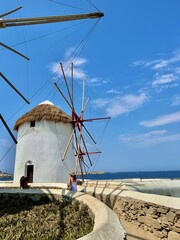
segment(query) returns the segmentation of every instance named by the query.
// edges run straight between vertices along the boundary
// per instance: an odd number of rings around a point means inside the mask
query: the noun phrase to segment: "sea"
[[[145,171],[127,172],[107,172],[100,174],[85,174],[84,177],[85,179],[98,180],[106,180],[125,179],[130,179],[134,178],[145,179],[180,179],[180,170],[175,170],[177,171]],[[14,180],[11,178],[0,178],[0,181],[9,181]],[[81,179],[81,176],[78,176],[79,179]]]
[[[178,171],[145,171],[127,172],[106,172],[102,174],[87,174],[83,177],[85,177],[85,179],[98,180],[106,180],[125,179],[130,179],[134,178],[145,179],[180,179],[180,170],[176,170]]]

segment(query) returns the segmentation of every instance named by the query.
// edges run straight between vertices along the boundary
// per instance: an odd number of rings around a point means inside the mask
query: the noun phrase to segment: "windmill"
[[[66,147],[61,159],[63,161],[65,161],[66,155],[73,139],[74,139],[75,151],[76,162],[76,166],[75,173],[77,173],[78,169],[79,166],[82,178],[82,181],[84,181],[84,172],[86,172],[86,168],[90,168],[89,167],[88,165],[92,166],[92,161],[90,155],[95,154],[102,153],[99,151],[88,151],[88,149],[84,136],[84,130],[94,144],[96,144],[96,142],[94,138],[85,125],[86,122],[90,122],[102,120],[107,120],[111,118],[109,117],[97,118],[87,118],[89,119],[84,118],[84,115],[85,111],[90,99],[89,96],[86,101],[85,103],[84,98],[85,81],[83,81],[82,96],[82,103],[81,110],[80,114],[78,114],[75,108],[74,99],[74,84],[73,73],[74,65],[72,62],[71,69],[71,90],[69,85],[68,84],[67,78],[65,74],[64,68],[62,63],[60,63],[60,65],[62,73],[66,88],[67,98],[66,96],[60,88],[57,83],[53,83],[69,107],[71,111],[71,115],[72,119],[71,123],[73,128],[73,130]],[[85,157],[87,157],[87,160],[85,160]]]
[[[73,78],[73,63],[72,66],[72,87],[71,92],[66,80],[66,77],[64,71],[62,63],[61,68],[66,86],[68,94],[68,98],[65,96],[56,83],[55,82],[55,86],[61,94],[64,99],[70,108],[72,113],[72,119],[71,123],[73,128],[73,131],[68,142],[64,153],[61,160],[64,162],[72,139],[74,139],[75,145],[76,167],[76,173],[79,166],[81,173],[83,179],[84,179],[83,172],[84,174],[83,167],[88,167],[88,164],[92,165],[92,162],[90,156],[92,154],[100,153],[100,151],[92,152],[88,151],[88,149],[83,133],[84,130],[95,145],[96,142],[91,134],[85,125],[86,122],[90,122],[105,119],[110,119],[108,118],[100,118],[84,119],[84,113],[89,101],[89,97],[84,104],[84,88],[83,86],[82,102],[82,106],[80,114],[78,115],[74,105],[74,101]],[[99,19],[103,17],[104,13],[100,12],[97,8],[98,12],[93,12],[86,14],[78,14],[62,16],[51,16],[28,18],[23,18],[5,19],[3,18],[21,9],[23,7],[19,7],[0,15],[0,28],[3,29],[10,27],[25,26],[29,25],[42,24],[48,24],[52,23],[72,21],[86,19],[95,19],[95,18]],[[19,95],[29,104],[29,102],[12,84],[5,75],[0,72],[0,76],[7,84],[11,86],[14,90]],[[31,60],[21,53],[1,42],[0,43],[1,46],[17,54],[27,60]],[[10,130],[1,114],[0,118],[10,134],[16,144],[17,141]],[[85,161],[85,157],[87,157],[87,162]]]

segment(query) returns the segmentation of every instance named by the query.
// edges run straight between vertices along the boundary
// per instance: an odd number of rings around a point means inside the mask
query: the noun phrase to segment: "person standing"
[[[70,177],[68,181],[68,186],[67,184],[68,188],[67,187],[68,190],[77,191],[77,182],[76,175],[74,172],[70,174]]]

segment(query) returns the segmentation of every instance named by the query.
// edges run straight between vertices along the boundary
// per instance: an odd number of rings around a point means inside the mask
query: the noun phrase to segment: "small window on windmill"
[[[30,127],[35,127],[35,121],[31,121],[30,123]]]

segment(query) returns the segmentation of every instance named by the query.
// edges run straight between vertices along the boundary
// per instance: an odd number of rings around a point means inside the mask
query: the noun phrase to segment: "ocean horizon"
[[[144,179],[180,179],[180,170],[176,170],[172,171],[142,171],[124,172],[106,172],[98,174],[85,174],[84,177],[85,179],[96,180],[107,180],[126,179],[131,179],[135,178]],[[0,178],[0,181],[9,181],[13,180],[13,178]],[[78,179],[81,179],[81,177],[82,176],[78,175]]]
[[[145,179],[160,179],[158,178],[165,179],[169,179],[180,178],[180,170],[176,170],[172,171],[142,171],[124,172],[107,172],[100,174],[86,174],[84,175],[85,179],[98,180],[107,180],[124,179],[130,179],[134,178]]]

